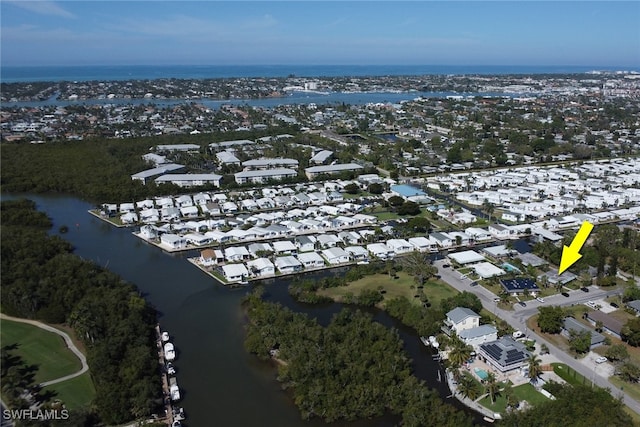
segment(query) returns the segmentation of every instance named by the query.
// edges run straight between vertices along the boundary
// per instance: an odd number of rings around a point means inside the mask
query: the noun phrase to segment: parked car
[[[474,281],[475,282],[471,282],[470,285],[472,287],[477,286],[478,284],[478,282]]]
[[[619,305],[617,303],[613,302],[612,303],[611,301],[610,306],[614,308],[619,308]]]
[[[526,307],[526,303],[524,301],[520,301],[519,304],[520,306],[525,307]]]
[[[607,357],[601,356],[599,357],[594,361],[598,364],[600,364],[608,361]]]
[[[543,298],[541,297],[536,297],[536,300],[540,302],[540,303],[544,303],[545,302]]]
[[[584,292],[588,293],[589,291],[590,290],[586,287],[582,287],[581,290]]]
[[[569,297],[570,295],[566,292],[562,292],[561,295],[565,297]]]
[[[449,268],[451,266],[449,264],[445,264],[441,267],[445,268]]]

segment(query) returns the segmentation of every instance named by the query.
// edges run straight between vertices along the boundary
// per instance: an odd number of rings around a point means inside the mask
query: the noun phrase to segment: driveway
[[[497,296],[482,286],[470,286],[471,280],[467,278],[461,280],[460,273],[450,268],[443,268],[443,264],[449,264],[448,260],[437,260],[432,264],[438,268],[438,273],[444,281],[459,291],[465,291],[473,293],[478,296],[485,309],[493,313],[516,329],[524,331],[527,337],[534,340],[539,344],[546,344],[550,352],[561,362],[566,364],[588,379],[593,379],[598,386],[610,389],[612,394],[616,397],[622,396],[624,403],[633,411],[640,414],[640,403],[608,381],[611,370],[608,363],[598,365],[587,356],[587,360],[579,360],[574,358],[532,331],[528,330],[526,326],[526,319],[538,313],[538,308],[542,305],[554,305],[567,306],[584,303],[590,300],[595,300],[619,293],[619,290],[605,291],[594,286],[590,287],[588,293],[578,290],[569,292],[569,298],[558,294],[544,298],[545,302],[541,303],[536,300],[527,301],[527,307],[522,307],[516,304],[513,311],[509,311],[498,308],[494,300]]]

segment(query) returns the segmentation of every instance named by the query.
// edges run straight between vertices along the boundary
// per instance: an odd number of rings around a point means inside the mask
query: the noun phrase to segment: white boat
[[[176,355],[175,353],[175,349],[172,343],[168,342],[164,344],[164,351],[165,359],[168,361],[172,361],[174,360]]]
[[[426,337],[422,336],[421,335],[420,339],[422,343],[426,346],[430,346],[430,342],[429,341]]]
[[[168,342],[170,338],[168,332],[164,331],[163,333],[162,331],[161,338],[162,342]]]
[[[180,400],[181,397],[179,388],[177,384],[177,381],[175,377],[172,377],[169,381],[170,386],[169,389],[171,400],[174,401]]]

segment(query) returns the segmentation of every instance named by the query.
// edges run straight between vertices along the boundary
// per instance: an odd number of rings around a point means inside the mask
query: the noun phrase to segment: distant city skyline
[[[1,62],[3,66],[106,65],[265,65],[269,64],[346,65],[566,65],[640,67],[640,1],[500,1],[492,2],[478,1],[342,2],[284,1],[231,2],[215,1],[25,1],[1,0],[0,5]]]

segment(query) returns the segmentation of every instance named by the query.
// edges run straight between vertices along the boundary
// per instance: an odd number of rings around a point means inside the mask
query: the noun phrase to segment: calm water
[[[460,75],[469,74],[492,75],[521,74],[558,74],[583,73],[595,70],[633,70],[628,67],[612,66],[608,67],[596,66],[534,66],[484,65],[319,65],[312,66],[298,65],[270,65],[228,66],[210,65],[206,66],[188,65],[131,65],[127,66],[4,66],[0,68],[2,82],[67,81],[79,81],[136,80],[170,78],[189,79],[221,78],[236,77],[285,77],[292,75],[299,77],[381,76],[402,75],[446,75],[451,74]]]
[[[71,197],[28,196],[53,219],[53,234],[63,225],[69,226],[69,232],[61,236],[73,244],[77,255],[107,267],[141,289],[147,298],[159,311],[162,328],[169,331],[178,351],[176,364],[178,371],[178,382],[184,393],[182,404],[188,417],[188,425],[192,427],[217,425],[226,426],[279,426],[327,426],[323,421],[303,422],[297,409],[275,379],[276,372],[272,366],[246,353],[243,347],[243,318],[240,308],[240,302],[247,289],[232,290],[223,287],[187,262],[182,255],[169,255],[133,236],[130,229],[118,229],[103,222],[86,212],[92,205]],[[388,326],[396,327],[405,342],[405,349],[413,360],[416,375],[438,390],[442,396],[448,396],[449,390],[436,379],[439,367],[411,329],[404,327],[380,311],[372,310],[375,319]],[[286,290],[287,282],[276,280],[266,286],[269,299],[314,316],[323,324],[342,307],[336,304],[317,306],[301,305],[291,300]],[[332,426],[391,426],[396,421],[390,417],[356,423],[337,423]],[[462,409],[456,399],[447,400]]]

